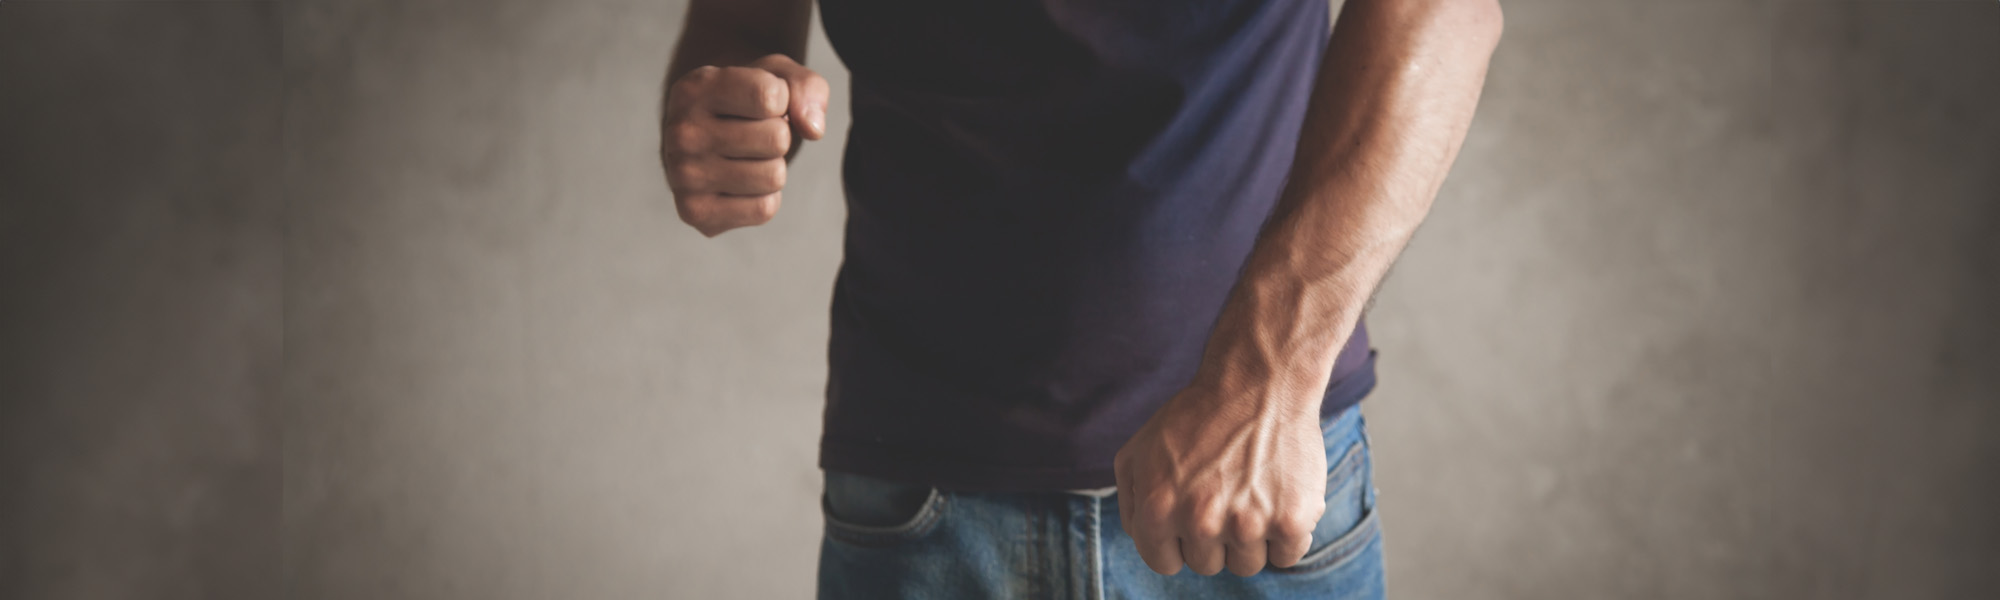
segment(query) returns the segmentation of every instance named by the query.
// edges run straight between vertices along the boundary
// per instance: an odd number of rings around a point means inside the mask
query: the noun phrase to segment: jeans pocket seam
[[[1355,476],[1365,463],[1366,449],[1365,444],[1358,441],[1349,445],[1340,459],[1328,473],[1327,482],[1327,489],[1329,493],[1336,489],[1335,484]]]
[[[1372,506],[1364,508],[1365,512],[1347,532],[1323,546],[1311,550],[1296,564],[1290,567],[1271,567],[1276,573],[1297,574],[1332,568],[1352,557],[1370,539],[1368,533],[1380,527],[1376,520],[1376,512]],[[1349,444],[1341,457],[1329,471],[1326,483],[1329,495],[1352,479],[1359,476],[1366,465],[1367,449],[1363,441],[1358,440]],[[1371,481],[1356,482],[1363,485],[1372,485]]]
[[[1354,528],[1334,541],[1302,558],[1300,562],[1290,567],[1273,567],[1274,571],[1287,574],[1304,574],[1335,569],[1362,554],[1361,550],[1374,541],[1379,531],[1379,512],[1370,511]]]
[[[883,547],[923,537],[941,520],[948,508],[948,495],[933,487],[928,497],[920,510],[910,520],[900,524],[887,526],[870,526],[846,522],[834,516],[824,496],[821,503],[822,513],[826,523],[826,532],[829,537],[858,546]]]

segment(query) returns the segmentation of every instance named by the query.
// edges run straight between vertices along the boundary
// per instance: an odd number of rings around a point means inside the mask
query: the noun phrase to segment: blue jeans
[[[1323,423],[1329,469],[1325,512],[1315,531],[1312,550],[1292,568],[1269,568],[1247,579],[1227,573],[1204,577],[1184,568],[1172,577],[1150,571],[1121,525],[1116,497],[1074,493],[978,493],[941,491],[928,486],[888,481],[835,471],[827,472],[823,506],[826,524],[819,563],[818,594],[821,599],[1002,599],[1277,598],[1378,599],[1383,596],[1382,550],[1367,438],[1358,406]]]

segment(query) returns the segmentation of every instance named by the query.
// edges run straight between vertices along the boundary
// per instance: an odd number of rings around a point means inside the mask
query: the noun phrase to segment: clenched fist
[[[735,228],[764,224],[775,216],[786,179],[787,159],[797,137],[816,141],[824,135],[829,86],[823,78],[783,54],[773,54],[741,67],[704,66],[688,72],[672,83],[667,95],[661,141],[662,164],[681,219],[709,238]]]
[[[1146,564],[1158,573],[1174,575],[1184,564],[1202,575],[1214,575],[1225,568],[1239,576],[1253,576],[1268,564],[1284,568],[1296,564],[1310,548],[1312,533],[1325,508],[1326,462],[1323,438],[1314,404],[1310,410],[1270,410],[1239,398],[1191,387],[1167,403],[1122,447],[1115,460],[1120,517]]]

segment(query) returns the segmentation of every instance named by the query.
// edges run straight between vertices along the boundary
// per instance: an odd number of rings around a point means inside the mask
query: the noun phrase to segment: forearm
[[[1500,28],[1500,11],[1495,0],[1348,0],[1342,12],[1318,75],[1287,188],[1266,224],[1210,338],[1195,384],[1226,392],[1214,397],[1257,399],[1256,407],[1294,413],[1316,409],[1334,362],[1377,286],[1426,214],[1466,134]]]
[[[812,5],[810,0],[696,0],[690,4],[682,33],[670,64],[667,81],[672,82],[687,72],[702,66],[736,66],[745,65],[770,54],[783,54],[804,65]]]

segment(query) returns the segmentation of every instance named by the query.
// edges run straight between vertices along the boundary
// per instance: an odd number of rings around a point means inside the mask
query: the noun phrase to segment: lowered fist
[[[1324,510],[1326,458],[1316,410],[1274,410],[1243,399],[1189,387],[1160,409],[1122,448],[1115,459],[1120,517],[1148,567],[1171,576],[1185,565],[1201,575],[1213,575],[1225,569],[1247,578],[1269,565],[1290,568],[1310,549],[1312,532]]]
[[[797,137],[815,141],[823,137],[829,86],[819,75],[782,54],[773,54],[741,67],[706,66],[694,69],[673,82],[667,93],[661,143],[662,164],[681,219],[709,238],[734,228],[764,224],[776,215],[786,177],[786,161]]]

